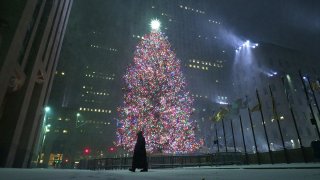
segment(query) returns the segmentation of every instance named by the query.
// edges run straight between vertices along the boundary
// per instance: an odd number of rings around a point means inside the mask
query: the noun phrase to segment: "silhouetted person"
[[[145,139],[142,134],[142,131],[139,131],[137,134],[137,142],[135,145],[134,151],[132,164],[132,168],[129,169],[130,171],[135,172],[135,169],[138,168],[142,168],[141,172],[147,172],[148,170],[148,166],[146,152],[145,143]]]

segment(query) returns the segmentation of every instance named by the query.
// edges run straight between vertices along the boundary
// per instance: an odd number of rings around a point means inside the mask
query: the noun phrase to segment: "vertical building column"
[[[20,54],[19,52],[20,50],[23,46],[23,40],[26,33],[29,27],[29,24],[32,19],[33,13],[36,7],[37,1],[38,0],[28,0],[25,7],[18,25],[16,29],[15,35],[13,39],[9,49],[0,73],[0,105],[2,105],[4,97],[6,94],[11,76],[15,67],[15,65],[18,60]]]
[[[73,1],[74,0],[63,0],[65,1],[60,1],[60,5],[58,6],[63,6],[63,9],[61,11],[59,10],[57,15],[56,16],[56,22],[59,22],[58,26],[58,30],[55,34],[51,34],[51,38],[54,38],[54,44],[49,48],[52,48],[50,55],[48,60],[43,60],[48,62],[46,67],[48,67],[46,71],[47,77],[47,81],[45,82],[45,86],[46,88],[41,91],[40,98],[40,102],[42,102],[37,105],[39,109],[43,107],[47,102],[48,101],[55,72],[58,61],[63,40],[68,21],[69,16],[71,9]],[[41,133],[41,128],[43,128],[43,122],[37,122],[39,123],[35,123],[32,129],[32,133],[37,133],[36,138],[38,140],[40,139]],[[34,118],[38,121],[43,121],[43,118],[41,116],[41,111],[38,111]],[[35,149],[33,152],[35,157],[38,153],[40,149]],[[46,156],[45,159],[44,164],[48,163],[48,157],[50,156]],[[33,143],[37,143],[33,139]],[[38,126],[37,128],[37,124],[41,124]]]
[[[55,70],[59,58],[60,52],[73,0],[28,0],[24,8],[22,15],[1,70],[0,79],[0,108],[2,113],[0,113],[0,151],[1,155],[0,162],[0,167],[28,167],[33,154],[39,133],[43,127],[40,121],[43,107],[46,102],[50,92]],[[24,81],[18,89],[13,91],[11,85],[12,77],[17,71],[24,76]]]
[[[16,88],[11,86],[16,83],[14,79],[11,78],[17,73],[22,76],[24,75],[23,71],[18,63],[20,55],[20,50],[23,49],[24,45],[23,43],[26,35],[30,27],[30,23],[33,18],[33,12],[35,11],[38,1],[36,0],[29,0],[25,5],[25,6],[18,24],[16,28],[15,34],[9,47],[1,69],[0,76],[0,107],[1,111],[0,122],[0,151],[1,155],[0,162],[0,167],[6,166],[6,162],[8,158],[8,154],[10,151],[10,147],[12,143],[13,133],[15,132],[15,128],[17,121],[17,117],[21,108],[20,102],[23,97],[24,91],[23,87]]]

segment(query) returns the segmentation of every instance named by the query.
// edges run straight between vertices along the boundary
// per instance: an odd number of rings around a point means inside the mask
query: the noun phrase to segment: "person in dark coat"
[[[148,170],[148,166],[146,152],[145,143],[145,139],[143,136],[142,131],[139,131],[137,134],[137,141],[135,145],[134,151],[132,164],[132,168],[129,169],[130,171],[135,172],[135,169],[138,168],[142,168],[141,172],[147,172]]]

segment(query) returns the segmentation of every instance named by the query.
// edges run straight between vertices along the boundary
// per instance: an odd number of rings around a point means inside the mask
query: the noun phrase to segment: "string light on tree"
[[[160,32],[160,22],[153,19],[150,25],[152,29],[150,34],[145,35],[137,46],[134,54],[133,63],[127,68],[127,72],[123,77],[125,84],[123,89],[124,95],[124,99],[123,106],[118,108],[120,114],[120,118],[117,122],[117,145],[125,148],[126,150],[133,151],[136,140],[136,135],[137,131],[142,130],[146,140],[146,148],[148,152],[169,153],[187,153],[196,151],[203,144],[203,140],[197,140],[194,133],[196,124],[189,119],[192,112],[192,106],[193,100],[186,88],[186,84],[185,79],[181,71],[180,60],[177,59],[174,53],[170,48],[170,44],[164,34]]]

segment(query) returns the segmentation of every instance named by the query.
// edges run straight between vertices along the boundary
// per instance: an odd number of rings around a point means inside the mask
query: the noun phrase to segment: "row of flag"
[[[219,110],[215,112],[212,118],[213,121],[217,122],[221,120],[228,115],[237,115],[240,113],[240,109],[249,109],[251,113],[261,111],[261,104],[259,98],[259,93],[257,89],[256,91],[258,100],[257,104],[253,106],[250,109],[248,101],[248,97],[246,95],[245,99],[241,98],[239,98],[232,103],[232,104],[224,106],[219,108]],[[279,119],[276,116],[276,105],[274,97],[272,94],[272,91],[270,86],[269,85],[270,93],[271,93],[272,109],[273,116],[275,119]],[[310,89],[311,89],[316,92],[320,92],[320,83],[317,81],[310,83]]]
[[[273,157],[271,149],[271,145],[269,141],[268,133],[266,129],[263,111],[258,90],[256,90],[257,103],[253,106],[249,108],[248,99],[247,95],[244,101],[241,97],[235,101],[230,105],[224,106],[219,108],[212,118],[213,121],[218,122],[222,120],[223,133],[225,131],[224,126],[224,122],[223,120],[226,116],[239,115],[240,124],[244,150],[245,154],[247,154],[245,139],[241,117],[240,113],[240,109],[248,109],[250,123],[251,125],[252,135],[255,145],[254,145],[258,163],[260,164],[259,151],[257,147],[255,132],[254,127],[252,122],[252,118],[251,113],[257,112],[261,112],[261,120],[263,125],[266,142],[271,162],[273,165]],[[320,111],[315,94],[315,92],[320,92],[320,87],[319,80],[311,83],[308,77],[303,77],[299,70],[299,75],[302,82],[304,91],[308,106],[311,112],[311,124],[315,125],[317,134],[320,140],[320,131],[316,121],[315,109],[317,109],[319,118]],[[265,95],[269,94],[270,95],[272,107],[271,111],[272,115],[272,119],[276,120],[279,133],[281,140],[285,158],[287,163],[290,163],[290,158],[289,158],[285,143],[285,139],[282,132],[281,125],[279,121],[282,117],[279,118],[276,107],[277,105],[272,91],[276,91],[274,85],[272,89],[269,84],[269,93],[264,88],[264,93]],[[302,150],[303,157],[306,163],[307,161],[304,146],[302,146],[302,140],[300,133],[292,107],[293,102],[290,100],[290,96],[296,96],[296,94],[291,94],[287,90],[288,86],[286,86],[285,78],[283,77],[281,78],[286,100],[288,103],[295,129],[300,147]],[[215,128],[216,137],[213,143],[217,145],[217,150],[219,153],[219,141],[217,128]],[[236,151],[235,139],[233,134],[232,119],[231,120],[231,126],[233,139],[234,151]],[[226,137],[226,135],[224,134],[225,151],[228,152]],[[298,90],[290,88],[290,89],[295,92]],[[288,83],[290,83],[290,76],[288,79]],[[246,159],[248,162],[248,158],[246,155]],[[306,83],[308,86],[307,88]],[[280,96],[277,97],[281,98]]]
[[[212,119],[213,120],[217,122],[224,118],[225,116],[230,115],[237,115],[240,113],[240,109],[245,109],[249,107],[248,103],[248,99],[247,96],[245,101],[242,100],[242,98],[237,99],[235,102],[230,105],[228,105],[224,107],[220,107],[220,108],[214,115]],[[261,106],[260,103],[258,103],[249,110],[252,112],[256,112],[261,110]]]

